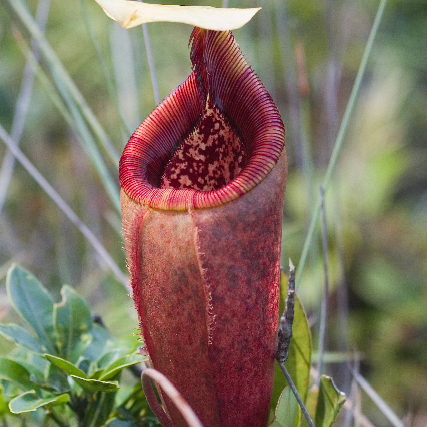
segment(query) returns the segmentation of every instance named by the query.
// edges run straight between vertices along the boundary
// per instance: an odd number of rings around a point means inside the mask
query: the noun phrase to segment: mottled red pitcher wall
[[[194,29],[191,54],[194,71],[139,127],[124,150],[120,165],[122,211],[125,242],[135,304],[138,312],[142,334],[154,367],[168,377],[192,407],[206,427],[266,427],[268,418],[273,383],[279,296],[279,268],[283,202],[287,169],[284,145],[284,128],[277,109],[266,91],[243,57],[230,33]],[[187,425],[170,401],[162,397],[171,419],[179,427]]]

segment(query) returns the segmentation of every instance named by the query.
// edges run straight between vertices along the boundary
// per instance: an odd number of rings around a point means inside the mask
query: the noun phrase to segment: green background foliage
[[[136,351],[137,340],[117,340],[101,325],[94,322],[87,304],[73,289],[66,285],[61,289],[62,301],[54,303],[51,295],[31,273],[13,264],[8,271],[6,286],[11,304],[23,321],[24,327],[13,324],[0,324],[0,334],[17,346],[5,357],[0,357],[0,394],[2,403],[3,425],[8,425],[7,417],[15,425],[47,425],[90,427],[100,427],[115,420],[127,421],[134,427],[136,420],[141,426],[154,427],[155,420],[142,397],[138,373],[132,383],[121,378],[124,369],[148,360]],[[141,402],[138,406],[131,404],[137,399]]]
[[[325,202],[328,231],[328,265],[330,289],[324,373],[331,374],[341,390],[351,392],[351,375],[347,362],[358,358],[360,373],[399,416],[414,426],[426,425],[427,392],[425,379],[427,324],[425,309],[427,301],[427,167],[427,114],[426,71],[427,5],[421,0],[389,0]],[[95,235],[122,271],[126,271],[117,201],[118,185],[116,154],[120,153],[134,128],[156,107],[142,29],[122,30],[91,0],[51,1],[46,27],[46,41],[62,65],[42,55],[35,80],[19,147]],[[328,1],[230,0],[230,7],[262,5],[263,9],[247,26],[233,32],[247,59],[263,81],[281,111],[286,126],[289,167],[283,234],[283,266],[290,256],[297,267],[319,190],[377,8],[378,1]],[[87,326],[87,313],[82,313],[77,329],[63,330],[70,318],[68,309],[61,305],[61,299],[74,300],[76,290],[116,336],[132,337],[139,325],[128,292],[90,244],[18,162],[13,170],[4,205],[0,206],[0,319],[3,323],[20,322],[6,297],[6,273],[12,260],[26,266],[47,288],[51,294],[37,310],[52,306],[52,315],[58,323],[54,332],[64,334],[61,358],[69,355],[77,334]],[[38,5],[36,0],[5,0],[0,5],[0,124],[10,135],[22,113],[16,111],[30,44],[28,29],[6,5],[12,3],[26,6],[34,17]],[[149,24],[148,28],[161,99],[186,78],[191,69],[187,42],[192,28],[177,24]],[[313,338],[313,350],[317,350],[321,297],[324,279],[320,230],[318,226],[297,290],[309,320]],[[361,410],[376,426],[390,426],[382,411],[362,392]],[[31,340],[23,329],[16,325],[6,331],[36,350],[41,344],[49,352],[58,342]],[[101,126],[97,127],[77,103],[76,93],[67,85],[63,70],[73,81]],[[33,325],[34,332],[45,331],[50,336],[51,318],[46,317],[46,325]],[[184,4],[221,6],[222,1],[188,1]],[[2,357],[13,347],[0,336]],[[0,161],[6,157],[6,146],[0,141]]]

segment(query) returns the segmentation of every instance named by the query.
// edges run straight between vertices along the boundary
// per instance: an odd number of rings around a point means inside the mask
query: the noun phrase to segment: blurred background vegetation
[[[360,359],[359,371],[407,426],[427,426],[427,171],[427,3],[422,0],[389,0],[333,178],[325,198],[328,239],[329,306],[326,338],[327,364],[324,371],[332,374],[339,387],[350,394],[352,379],[348,364]],[[3,0],[0,5],[0,125],[11,135],[17,136],[24,153],[104,246],[124,273],[126,268],[117,198],[118,193],[117,158],[133,130],[155,108],[156,102],[142,27],[125,31],[105,15],[94,0]],[[247,26],[234,32],[237,42],[279,107],[286,125],[289,166],[283,233],[283,264],[290,256],[297,267],[312,215],[340,123],[378,6],[378,1],[231,0],[229,7],[264,7]],[[11,321],[12,314],[5,293],[5,273],[12,260],[33,272],[57,296],[64,282],[76,288],[116,336],[137,334],[137,318],[127,291],[89,242],[18,162],[13,165],[2,140],[0,152],[0,321]],[[187,42],[192,29],[187,25],[155,23],[147,25],[160,98],[167,96],[191,72]],[[42,52],[31,86],[31,64],[29,27],[12,5],[16,4],[46,21],[45,38],[106,132],[104,136],[89,127],[55,63]],[[324,275],[320,223],[297,290],[312,322],[313,340],[317,342]],[[375,426],[389,426],[389,421],[364,392],[360,392],[360,410]],[[180,4],[222,6],[222,0],[188,0]],[[8,352],[8,343],[1,338],[0,353]],[[28,112],[24,113],[26,100],[22,94],[27,92]]]

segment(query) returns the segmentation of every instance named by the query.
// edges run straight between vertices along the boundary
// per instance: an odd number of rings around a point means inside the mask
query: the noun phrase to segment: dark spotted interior
[[[201,120],[194,130],[181,144],[167,163],[161,179],[160,188],[192,189],[204,191],[210,191],[218,189],[224,186],[234,179],[243,169],[247,155],[244,144],[217,106],[207,107]]]

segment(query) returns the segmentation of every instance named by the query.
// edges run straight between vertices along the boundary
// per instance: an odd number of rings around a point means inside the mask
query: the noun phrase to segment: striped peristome
[[[284,147],[285,133],[280,115],[270,96],[241,53],[230,32],[217,32],[195,28],[191,37],[191,55],[193,71],[184,83],[172,92],[140,126],[130,139],[122,155],[119,172],[121,185],[128,196],[139,203],[158,209],[184,210],[214,207],[231,201],[247,192],[264,179],[276,163]],[[219,133],[211,132],[207,142],[217,150],[206,160],[215,163],[214,174],[222,179],[215,180],[206,174],[206,168],[201,168],[199,175],[196,166],[207,159],[188,156],[190,145],[203,143],[204,135],[200,128],[213,113],[217,118],[216,123],[225,124]],[[221,156],[221,151],[226,151],[230,144],[241,152]],[[185,168],[182,159],[194,161]],[[176,160],[181,155],[181,162]]]

